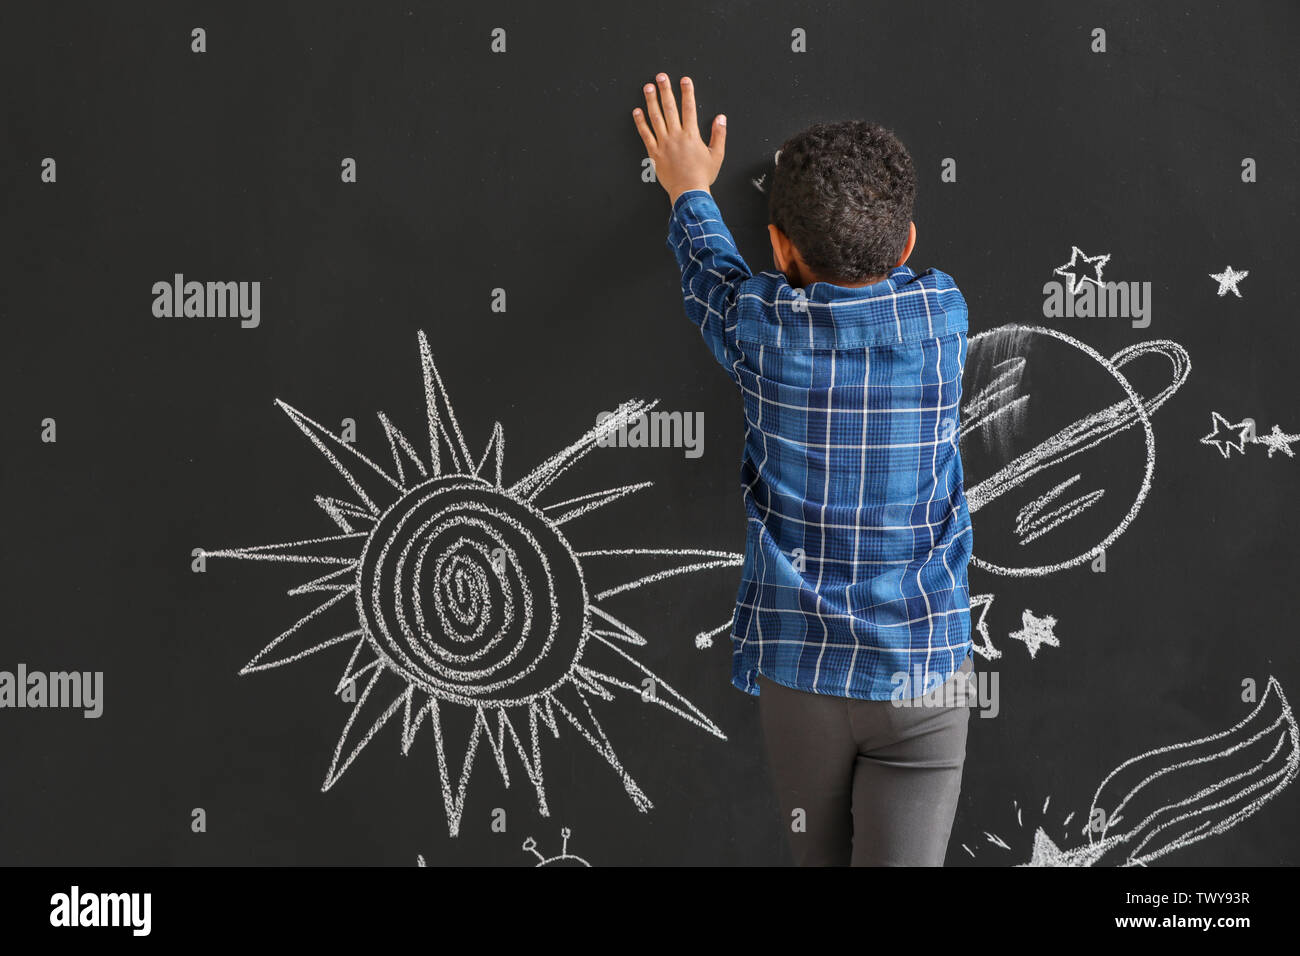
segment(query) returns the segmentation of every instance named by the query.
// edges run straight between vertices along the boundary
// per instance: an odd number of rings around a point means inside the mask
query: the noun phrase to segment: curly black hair
[[[916,175],[910,154],[890,130],[866,121],[854,120],[830,123],[818,123],[784,141],[779,151],[769,191],[769,220],[788,236],[810,269],[830,283],[857,283],[889,274],[907,243],[916,189]]]

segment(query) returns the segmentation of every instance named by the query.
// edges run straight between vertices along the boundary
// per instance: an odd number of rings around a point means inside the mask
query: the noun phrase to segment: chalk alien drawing
[[[1050,837],[1042,824],[1033,829],[1032,844],[1015,849],[1001,836],[985,831],[987,843],[1005,851],[1026,853],[1030,858],[1020,866],[1141,866],[1195,842],[1225,832],[1253,814],[1294,780],[1300,767],[1300,729],[1278,681],[1270,675],[1264,693],[1248,715],[1227,730],[1201,738],[1161,747],[1126,760],[1107,775],[1096,791],[1079,838],[1066,833],[1059,841]],[[1070,812],[1060,826],[1065,830],[1075,815]],[[1022,812],[1017,805],[1017,825],[1023,829]],[[968,844],[961,844],[970,856],[977,856]],[[1041,815],[1046,816],[1050,797],[1044,802]]]
[[[530,835],[522,845],[523,850],[534,854],[539,861],[533,866],[538,867],[552,866],[557,867],[569,866],[590,868],[591,864],[582,857],[569,853],[568,848],[571,832],[570,828],[566,827],[561,830],[562,844],[561,853],[547,858],[537,848],[537,840]]]
[[[544,856],[538,849],[537,840],[531,836],[527,837],[522,845],[522,849],[533,854],[539,860],[533,867],[591,867],[591,864],[582,857],[569,853],[568,846],[572,831],[567,827],[563,827],[561,831],[562,846],[559,854],[549,857]],[[422,854],[417,854],[417,867],[427,867],[427,862]]]
[[[504,479],[502,426],[498,422],[482,455],[471,455],[422,331],[419,340],[427,423],[427,448],[421,449],[379,412],[392,462],[385,468],[283,401],[277,403],[351,487],[355,499],[315,497],[340,533],[285,543],[205,551],[211,557],[302,563],[330,568],[325,573],[288,591],[290,595],[321,595],[325,600],[267,645],[241,670],[243,674],[280,667],[340,643],[352,648],[336,693],[360,687],[321,789],[330,790],[374,736],[400,713],[402,753],[409,753],[422,726],[429,724],[450,836],[457,836],[476,753],[486,741],[505,786],[510,787],[509,755],[515,754],[535,791],[540,814],[548,816],[542,761],[544,731],[559,739],[561,726],[569,725],[609,764],[637,809],[648,812],[651,802],[622,764],[592,708],[593,699],[615,701],[617,692],[654,703],[716,737],[727,739],[712,721],[633,656],[648,640],[601,605],[608,598],[672,576],[741,564],[743,554],[691,549],[616,549],[575,552],[562,526],[651,483],[632,484],[547,503],[548,488],[610,433],[656,404],[632,400],[565,448],[511,483]],[[657,570],[589,594],[583,571],[592,562],[627,562],[629,558],[651,562]]]

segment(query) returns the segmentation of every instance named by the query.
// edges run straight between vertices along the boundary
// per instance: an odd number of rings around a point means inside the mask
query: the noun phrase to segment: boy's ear
[[[903,266],[912,252],[916,241],[916,228],[914,222],[909,222],[909,237],[895,268]]]
[[[768,230],[775,264],[778,271],[786,272],[791,258],[789,251],[790,241],[781,230],[772,223],[768,223]]]

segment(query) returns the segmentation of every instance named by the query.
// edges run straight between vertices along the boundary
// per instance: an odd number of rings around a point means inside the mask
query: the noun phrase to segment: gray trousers
[[[974,657],[969,656],[948,683],[962,682],[958,688],[945,686],[943,700],[957,700],[956,706],[899,706],[893,701],[865,700],[811,693],[783,686],[760,676],[759,710],[770,775],[776,792],[796,866],[943,866],[961,785],[973,688],[964,696]]]

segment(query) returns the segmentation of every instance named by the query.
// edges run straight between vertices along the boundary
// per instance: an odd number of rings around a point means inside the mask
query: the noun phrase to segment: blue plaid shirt
[[[853,289],[816,281],[804,289],[792,288],[780,272],[750,272],[709,193],[700,189],[683,192],[673,204],[667,242],[680,265],[685,309],[710,350],[740,388],[746,424],[741,480],[748,522],[743,569],[732,628],[734,686],[757,696],[757,676],[813,693],[868,699],[917,696],[949,678],[972,652],[967,567],[973,542],[958,444],[959,406],[967,343],[967,304],[951,277],[933,268],[919,275],[902,265],[881,282]]]

